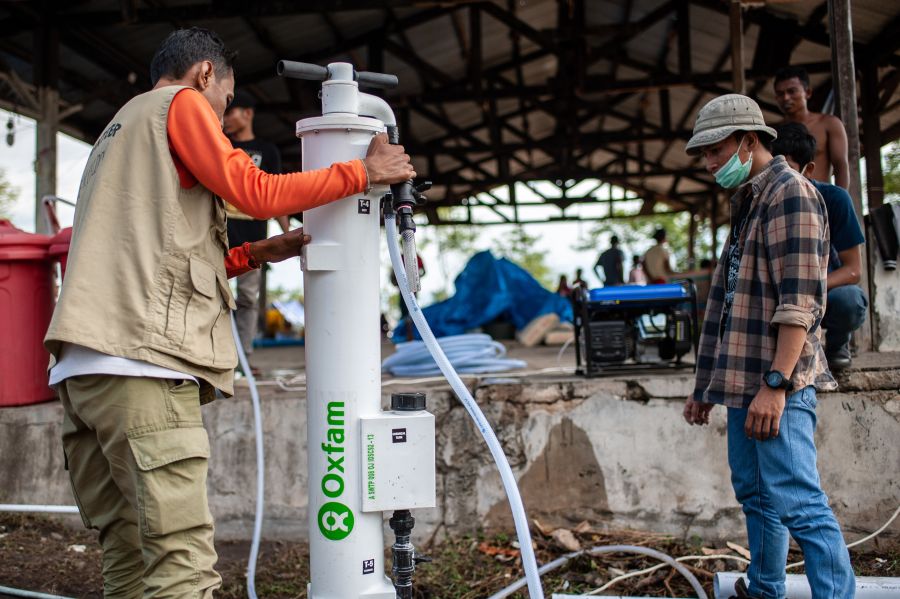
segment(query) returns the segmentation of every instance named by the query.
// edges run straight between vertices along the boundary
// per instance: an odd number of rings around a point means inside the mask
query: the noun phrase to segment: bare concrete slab
[[[583,520],[610,528],[631,528],[713,539],[743,539],[742,515],[731,491],[726,460],[724,410],[715,411],[710,428],[688,427],[681,419],[682,401],[692,387],[692,370],[624,372],[590,380],[565,371],[574,364],[570,353],[557,363],[558,348],[525,348],[511,344],[510,355],[527,360],[531,374],[523,377],[513,373],[465,379],[499,437],[519,481],[529,515],[547,525],[573,525]],[[859,355],[852,370],[840,376],[841,392],[820,395],[818,442],[822,482],[850,540],[878,527],[893,513],[900,497],[900,353]],[[418,382],[384,377],[384,404],[393,391],[425,390],[437,422],[438,508],[417,511],[417,537],[455,535],[483,527],[511,528],[510,515],[500,481],[486,447],[446,383],[436,379]],[[307,535],[306,412],[302,348],[259,349],[253,359],[266,373],[260,383],[265,440],[267,498],[264,534],[270,538],[303,538]],[[61,409],[57,403],[0,410],[0,503],[72,504],[59,441]],[[252,413],[246,381],[238,381],[236,396],[204,407],[204,419],[213,446],[209,482],[210,500],[221,538],[249,538],[254,510],[255,464]],[[900,521],[885,532],[887,540],[900,538]]]

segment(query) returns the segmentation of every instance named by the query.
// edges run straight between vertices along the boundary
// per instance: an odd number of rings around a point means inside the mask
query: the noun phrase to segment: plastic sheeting
[[[569,300],[547,290],[523,268],[504,258],[497,259],[488,251],[482,251],[473,256],[455,280],[456,293],[451,298],[424,308],[422,312],[428,321],[436,337],[460,335],[489,323],[503,314],[519,331],[536,317],[550,313],[556,313],[562,321],[573,321],[573,314]],[[396,343],[406,341],[406,318],[394,329],[392,340]],[[414,330],[415,339],[421,339],[418,331]]]

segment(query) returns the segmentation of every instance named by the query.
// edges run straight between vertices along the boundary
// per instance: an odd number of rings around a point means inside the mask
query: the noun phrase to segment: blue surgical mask
[[[715,175],[716,182],[725,189],[732,189],[739,186],[747,180],[752,166],[752,153],[744,164],[740,161],[739,152],[744,139],[742,139],[737,150],[727,163],[719,169]]]

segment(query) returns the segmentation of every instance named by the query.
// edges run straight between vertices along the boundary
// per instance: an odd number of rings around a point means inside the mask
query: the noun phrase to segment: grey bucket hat
[[[707,103],[698,113],[692,136],[686,146],[686,152],[691,155],[697,155],[702,147],[718,143],[737,131],[760,131],[766,133],[773,139],[777,138],[777,134],[774,129],[766,125],[761,110],[756,102],[747,96],[736,94],[728,94],[716,98]]]

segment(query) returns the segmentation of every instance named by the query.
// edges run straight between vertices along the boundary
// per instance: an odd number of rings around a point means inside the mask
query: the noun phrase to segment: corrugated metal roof
[[[123,22],[121,1],[87,0],[59,9],[63,99],[85,106],[69,123],[92,140],[126,98],[147,88],[148,64],[160,41],[175,27],[197,24],[215,30],[229,47],[241,51],[236,71],[238,85],[248,85],[261,101],[256,123],[257,135],[280,142],[289,164],[297,165],[299,147],[293,136],[293,122],[316,112],[314,83],[287,83],[275,77],[274,64],[280,58],[317,61],[348,60],[368,69],[372,49],[382,45],[384,70],[398,75],[402,85],[386,94],[410,125],[405,135],[420,173],[440,183],[431,195],[457,204],[463,196],[500,182],[504,155],[513,179],[579,179],[598,173],[678,208],[686,202],[707,206],[708,198],[684,194],[712,193],[711,178],[696,171],[697,163],[684,154],[683,130],[691,128],[697,108],[732,85],[728,79],[698,83],[694,75],[731,70],[728,3],[721,0],[688,0],[691,74],[679,80],[678,0],[565,0],[530,0],[471,2],[398,0],[284,3],[261,1],[245,7],[200,0],[137,0],[134,22]],[[744,9],[746,68],[760,62],[768,75],[783,64],[811,64],[831,61],[823,0],[782,0]],[[884,43],[879,72],[884,83],[897,76],[900,3],[880,0],[852,0],[853,35],[858,45]],[[24,79],[31,80],[32,31],[43,18],[33,1],[0,5],[0,57]],[[895,87],[886,84],[880,127],[891,138],[900,137],[900,108]],[[472,78],[470,13],[480,15],[482,81],[476,86]],[[773,122],[779,120],[770,78],[747,82]],[[830,82],[829,73],[815,72],[810,79],[823,97]],[[569,24],[559,23],[560,15],[584,5]],[[780,60],[765,53],[772,47],[791,51]],[[494,145],[489,124],[499,123],[499,145]],[[2,85],[0,96],[12,102],[11,90]],[[783,35],[796,36],[795,44],[784,45]],[[609,92],[624,82],[632,88]]]

